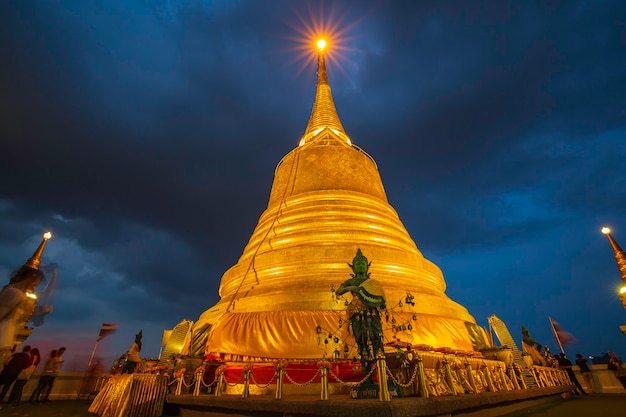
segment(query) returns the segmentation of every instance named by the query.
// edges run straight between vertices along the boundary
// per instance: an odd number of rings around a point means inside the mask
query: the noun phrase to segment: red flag
[[[554,333],[560,346],[570,344],[576,343],[578,340],[573,335],[562,328],[557,322],[550,318],[549,319]]]
[[[97,341],[99,341],[103,339],[103,338],[112,334],[117,330],[118,326],[117,324],[109,323],[102,323],[102,324]]]

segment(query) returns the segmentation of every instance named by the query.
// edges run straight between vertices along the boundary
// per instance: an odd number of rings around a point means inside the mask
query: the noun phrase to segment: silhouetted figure
[[[608,352],[609,356],[608,369],[613,371],[616,377],[624,387],[626,390],[626,370],[622,366],[622,362],[621,358],[617,356],[614,352]]]
[[[30,354],[31,346],[25,345],[21,352],[14,353],[9,360],[0,374],[0,385],[2,386],[2,390],[0,393],[0,402],[4,401],[4,398],[22,370],[28,367],[30,360]]]
[[[560,368],[566,371],[571,381],[575,385],[576,389],[574,391],[577,395],[580,393],[587,395],[578,381],[574,372],[572,368],[572,362],[568,359],[566,357],[564,353],[560,353],[558,359],[558,364]],[[578,392],[575,392],[577,388]]]
[[[587,358],[585,358],[580,354],[576,354],[576,363],[579,367],[582,376],[588,386],[591,393],[595,392],[595,386],[592,373],[590,369],[587,364]]]
[[[29,366],[21,371],[16,380],[9,396],[8,402],[12,404],[13,406],[17,406],[21,404],[21,399],[23,391],[23,388],[30,379],[41,359],[39,349],[33,348],[30,352],[30,359]]]
[[[137,365],[137,364],[141,362],[141,358],[139,357],[139,353],[142,347],[142,330],[135,336],[135,341],[130,347],[126,355],[126,361],[123,369],[122,374],[126,373],[133,374]]]
[[[62,356],[65,351],[65,347],[59,348],[61,349],[51,351],[49,356],[45,363],[43,371],[39,378],[38,386],[36,387],[29,400],[30,403],[49,402],[49,397],[56,377],[62,365],[63,361]]]

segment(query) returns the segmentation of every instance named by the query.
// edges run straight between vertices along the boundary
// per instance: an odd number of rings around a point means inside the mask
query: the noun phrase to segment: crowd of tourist
[[[39,349],[33,348],[29,345],[24,345],[21,351],[13,353],[5,363],[0,374],[0,386],[2,389],[0,392],[0,402],[2,402],[11,389],[8,399],[8,403],[15,407],[21,405],[23,389],[26,384],[30,379],[41,361]],[[45,403],[50,401],[49,396],[53,386],[55,378],[62,366],[63,362],[62,356],[65,351],[65,346],[56,350],[52,350],[46,360],[38,381],[38,385],[29,398],[29,403]]]

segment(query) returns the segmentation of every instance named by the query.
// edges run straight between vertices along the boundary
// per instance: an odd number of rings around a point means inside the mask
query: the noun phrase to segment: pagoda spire
[[[620,273],[620,277],[623,283],[622,287],[619,289],[618,293],[624,307],[626,310],[626,255],[622,249],[619,245],[611,235],[611,229],[607,227],[603,227],[601,230],[602,233],[606,235],[613,250],[617,265]]]
[[[47,232],[43,234],[43,239],[37,248],[32,256],[28,259],[24,265],[25,267],[29,267],[33,269],[38,270],[41,262],[40,260],[47,242],[52,236],[51,232]]]
[[[621,278],[626,285],[626,254],[615,240],[611,235],[611,229],[607,227],[602,227],[602,233],[606,235],[613,250],[617,265],[620,272]]]
[[[315,100],[306,130],[300,142],[300,145],[309,142],[326,128],[331,129],[335,135],[339,137],[347,143],[352,143],[346,134],[338,115],[335,107],[328,79],[325,62],[325,51],[326,43],[318,43],[318,63],[317,80]]]

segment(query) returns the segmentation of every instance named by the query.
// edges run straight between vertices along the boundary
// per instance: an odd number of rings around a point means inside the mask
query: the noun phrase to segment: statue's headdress
[[[369,266],[372,264],[368,262],[368,258],[364,256],[359,247],[355,256],[353,259],[352,264],[348,264],[355,274],[357,273],[354,269],[354,265],[359,261],[363,261],[367,265],[367,269],[369,270]],[[371,274],[367,271],[366,275],[368,278]]]
[[[368,259],[362,253],[361,249],[359,247],[355,256],[353,259],[353,264],[360,260],[365,261],[363,262],[368,263]]]

